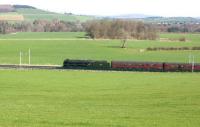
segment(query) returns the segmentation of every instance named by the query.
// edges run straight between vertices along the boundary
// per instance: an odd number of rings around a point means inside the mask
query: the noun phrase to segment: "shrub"
[[[181,42],[186,42],[186,38],[184,37],[180,37],[179,40]]]

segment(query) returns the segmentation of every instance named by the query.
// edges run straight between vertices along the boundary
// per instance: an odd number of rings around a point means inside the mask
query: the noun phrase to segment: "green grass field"
[[[135,72],[74,71],[70,70],[66,71],[30,70],[0,70],[0,127],[94,127],[200,127],[200,82],[199,73],[157,73]],[[195,56],[195,62],[200,63],[200,51],[148,51],[140,52],[140,50],[149,47],[189,47],[200,46],[200,34],[161,34],[160,38],[179,38],[186,35],[188,42],[174,42],[155,40],[157,41],[145,41],[129,40],[125,49],[120,48],[121,44],[121,40],[93,40],[85,38],[85,33],[70,33],[19,33],[7,35],[0,35],[0,64],[19,64],[19,52],[23,50],[23,55],[22,60],[24,64],[28,62],[28,49],[31,49],[32,58],[31,60],[32,64],[45,64],[62,65],[63,60],[67,58],[76,59],[113,60],[151,61],[170,62],[188,62],[188,56],[191,54]]]
[[[42,71],[36,70],[32,71],[18,70],[0,70],[0,127],[67,127],[65,126],[73,127],[196,127],[200,126],[200,84],[199,73],[145,73],[123,72],[111,72],[77,71]]]
[[[120,48],[121,44],[121,40],[95,40],[85,39],[85,33],[19,33],[15,34],[5,35],[0,35],[0,64],[19,64],[19,52],[22,51],[23,53],[23,64],[28,63],[28,50],[30,47],[32,54],[32,64],[45,64],[62,65],[64,59],[68,58],[73,59],[83,59],[106,60],[110,61],[113,60],[122,60],[141,61],[164,62],[182,62],[186,63],[189,61],[188,58],[190,54],[195,56],[195,62],[200,63],[200,51],[146,51],[140,53],[141,49],[145,49],[149,47],[187,47],[200,46],[200,34],[186,34],[188,35],[180,34],[160,34],[161,38],[178,38],[185,35],[188,40],[187,42],[165,42],[157,40],[158,41],[145,41],[129,40],[125,49]]]

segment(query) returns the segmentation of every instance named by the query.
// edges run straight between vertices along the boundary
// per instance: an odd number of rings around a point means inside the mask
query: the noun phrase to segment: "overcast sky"
[[[132,14],[142,14],[160,16],[183,16],[196,17],[200,17],[200,0],[0,0],[0,4],[20,4],[31,5],[41,9],[43,9],[56,12],[62,12],[60,13],[66,12],[70,13],[69,12],[77,14],[98,15],[106,16],[111,15]]]

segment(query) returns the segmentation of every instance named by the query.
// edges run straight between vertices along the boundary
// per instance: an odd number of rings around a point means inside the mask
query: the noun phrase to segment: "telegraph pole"
[[[20,67],[22,63],[22,52],[20,50],[20,59],[19,63],[20,61]]]
[[[29,65],[31,65],[31,51],[29,47]]]
[[[195,56],[190,54],[189,57],[189,64],[191,64],[191,72],[194,72],[195,62]]]
[[[192,72],[194,72],[195,61],[195,57],[193,55],[192,66]]]
[[[191,64],[191,53],[188,58],[189,58],[189,64]]]
[[[28,54],[28,65],[31,65],[31,49],[29,47],[28,53],[25,53],[24,52],[24,57],[26,57],[27,55]],[[21,50],[19,53],[19,64],[21,67],[22,63],[23,53]],[[24,60],[24,62],[25,62],[25,61]]]

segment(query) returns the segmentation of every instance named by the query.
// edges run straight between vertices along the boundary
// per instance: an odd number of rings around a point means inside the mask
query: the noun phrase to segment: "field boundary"
[[[0,41],[8,41],[6,40],[11,41],[17,41],[21,40],[26,41],[27,40],[40,41],[41,40],[42,42],[42,40],[46,41],[53,40],[93,40],[91,39],[72,39],[68,38],[70,39],[60,38],[51,38],[53,39],[49,38],[38,38],[40,39],[33,38],[29,38],[25,39],[21,38],[23,39],[18,38],[14,39],[16,38],[10,39],[11,38],[7,39],[0,39]]]

